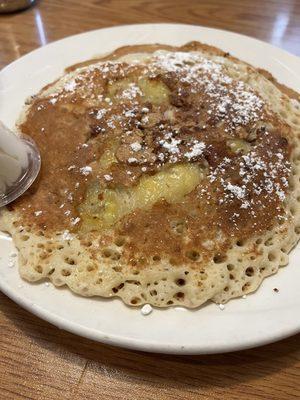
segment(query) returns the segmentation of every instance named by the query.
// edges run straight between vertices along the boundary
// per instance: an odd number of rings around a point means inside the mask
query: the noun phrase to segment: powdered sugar
[[[140,151],[142,148],[141,144],[137,142],[133,142],[135,143],[130,144],[131,149],[135,152]]]
[[[50,102],[53,106],[57,101],[57,98],[52,98],[49,100],[49,104]]]
[[[240,200],[245,199],[246,189],[245,185],[242,186],[234,185],[229,182],[224,182],[223,184],[224,188],[230,192],[233,196]]]
[[[90,174],[92,172],[92,168],[90,166],[86,166],[81,168],[80,167],[80,172],[81,174],[86,176]]]
[[[107,109],[101,109],[97,111],[96,118],[97,120],[101,120],[105,115],[107,113]]]
[[[122,98],[129,99],[131,100],[136,98],[138,95],[142,95],[142,92],[139,87],[134,83],[130,83],[132,84],[129,84],[128,88],[127,88],[122,92],[120,97]]]
[[[108,181],[108,182],[113,180],[113,177],[109,174],[105,174],[104,177],[105,180]]]
[[[203,154],[203,151],[205,147],[205,145],[203,142],[199,142],[195,141],[191,148],[192,149],[184,154],[184,155],[188,160],[192,160],[191,159],[199,156]]]
[[[64,84],[64,90],[70,92],[74,91],[77,85],[76,81],[74,80],[76,79],[73,79]]]
[[[239,164],[237,166],[234,160],[225,157],[222,162],[214,169],[211,172],[209,176],[210,182],[212,183],[218,180],[224,189],[224,197],[219,199],[219,205],[229,201],[240,200],[240,209],[247,209],[251,207],[252,203],[251,192],[259,197],[255,201],[262,201],[265,196],[276,195],[281,203],[287,197],[284,188],[288,188],[288,181],[286,177],[290,171],[290,163],[282,161],[283,155],[279,153],[278,161],[272,161],[266,162],[253,150],[245,155],[241,155]],[[240,179],[240,183],[234,183],[228,180],[230,170],[238,172]]]
[[[68,231],[70,230],[65,230],[61,235],[61,240],[65,241],[69,241],[74,239],[74,236]]]
[[[91,150],[99,137],[95,133],[104,132],[100,140],[106,140],[106,136],[120,134],[122,147],[116,159],[132,167],[133,172],[126,171],[127,175],[134,175],[130,181],[134,181],[136,174],[135,169],[143,168],[142,172],[158,171],[164,164],[182,162],[196,162],[200,159],[209,170],[208,178],[210,186],[216,186],[216,204],[223,208],[232,203],[237,208],[231,218],[235,221],[244,213],[252,211],[254,200],[275,196],[280,202],[284,201],[288,184],[288,167],[284,161],[285,157],[279,150],[274,161],[274,154],[268,154],[265,158],[255,151],[255,146],[250,142],[246,145],[251,149],[245,154],[231,155],[229,150],[229,157],[219,158],[216,142],[222,137],[225,148],[228,138],[237,138],[241,129],[243,134],[249,133],[254,124],[266,121],[268,115],[264,101],[246,82],[230,77],[230,69],[224,58],[207,55],[197,52],[179,52],[157,51],[136,71],[125,63],[107,62],[82,69],[78,76],[70,75],[63,87],[64,91],[71,93],[85,85],[90,97],[86,94],[86,98],[93,103],[90,108],[89,116],[92,120],[92,139],[87,139]],[[160,80],[169,94],[169,103],[164,100],[160,103],[147,98],[147,92],[141,83],[153,78],[159,82],[162,75],[166,78]],[[112,90],[93,93],[94,83],[88,72],[104,78]],[[78,171],[86,177],[93,172],[89,165],[79,168],[71,164],[68,168],[73,178]],[[98,178],[109,182],[114,180],[107,169],[99,172]],[[92,162],[90,158],[83,158],[87,164]],[[137,82],[129,82],[132,75]],[[62,92],[64,98],[69,94]],[[207,196],[208,202],[210,194],[202,194]],[[95,166],[95,177],[98,170]],[[84,82],[85,74],[88,79]]]
[[[181,142],[181,140],[179,139],[174,138],[172,135],[172,133],[168,133],[166,134],[165,135],[165,139],[160,140],[159,143],[160,144],[162,148],[166,149],[170,154],[178,154],[179,152],[180,151],[178,146]]]
[[[136,163],[139,161],[137,159],[133,157],[129,157],[128,159],[128,163],[131,164]]]
[[[142,307],[141,312],[141,314],[144,316],[146,316],[150,314],[153,310],[152,306],[150,304],[146,304]]]
[[[73,226],[79,223],[81,219],[78,217],[74,217],[76,218],[71,218],[71,225],[73,225]]]
[[[228,124],[228,129],[232,129],[239,125],[244,125],[256,120],[260,117],[264,104],[261,98],[249,87],[242,81],[235,81],[225,73],[222,63],[214,60],[202,57],[199,53],[194,53],[176,52],[170,53],[162,51],[156,53],[156,57],[154,65],[158,68],[168,72],[174,72],[179,75],[181,82],[185,82],[191,84],[191,91],[195,93],[204,91],[209,98],[208,103],[209,107],[208,114],[223,120]]]

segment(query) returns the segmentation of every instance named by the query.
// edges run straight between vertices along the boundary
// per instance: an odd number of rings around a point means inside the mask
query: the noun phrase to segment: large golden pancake
[[[65,75],[29,99],[19,124],[19,131],[33,137],[40,149],[43,162],[40,177],[29,192],[2,213],[1,228],[11,234],[19,252],[20,275],[29,282],[49,279],[57,286],[67,285],[72,291],[85,296],[120,297],[126,304],[137,305],[148,303],[156,306],[183,305],[194,308],[209,300],[224,302],[257,289],[263,279],[288,263],[288,253],[297,242],[300,232],[300,144],[300,106],[298,94],[276,82],[271,75],[246,64],[213,47],[193,42],[181,47],[158,45],[131,46],[119,49],[102,59],[92,60],[69,68]]]

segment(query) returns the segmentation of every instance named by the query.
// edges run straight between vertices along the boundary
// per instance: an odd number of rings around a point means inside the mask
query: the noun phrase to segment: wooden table
[[[233,400],[266,399],[271,400],[296,399],[300,398],[300,336],[295,336],[278,343],[251,350],[224,355],[202,356],[169,356],[132,352],[99,344],[62,331],[31,315],[0,293],[0,400],[34,399],[38,400],[125,399],[131,400],[150,399],[224,399]],[[159,1],[153,0],[42,0],[33,8],[14,15],[0,16],[0,68],[31,50],[52,41],[87,30],[115,25],[142,22],[178,22],[204,25],[231,30],[259,38],[284,48],[300,56],[300,0],[208,0],[204,1],[180,0]]]

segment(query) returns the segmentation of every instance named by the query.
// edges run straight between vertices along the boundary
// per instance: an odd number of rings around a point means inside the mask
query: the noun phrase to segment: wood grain
[[[224,355],[179,357],[132,352],[95,343],[60,330],[24,311],[0,293],[0,400],[17,400],[21,399],[38,400],[83,400],[105,399],[126,400],[155,399],[159,400],[196,399],[249,400],[265,399],[280,400],[300,398],[300,336],[295,336],[280,342],[256,349]],[[215,0],[207,1],[167,0],[163,1],[149,0],[42,0],[33,8],[17,14],[0,16],[0,68],[33,49],[60,38],[92,29],[121,24],[149,22],[176,22],[196,24],[231,30],[256,37],[281,47],[300,56],[300,2],[296,0]]]
[[[281,47],[300,56],[300,0],[239,0],[157,0],[63,0],[40,0],[37,6],[17,14],[0,16],[0,68],[31,50],[46,43],[74,34],[93,29],[121,24],[159,22],[177,22],[201,25],[230,30],[256,37]]]
[[[281,342],[256,349],[224,355],[198,356],[179,356],[157,355],[128,351],[98,344],[65,332],[61,331],[21,309],[4,296],[0,294],[0,398],[4,400],[30,399],[39,400],[44,399],[79,400],[106,399],[127,400],[154,399],[162,400],[181,399],[219,399],[242,400],[267,399],[278,400],[299,398],[300,364],[299,337],[295,336]]]

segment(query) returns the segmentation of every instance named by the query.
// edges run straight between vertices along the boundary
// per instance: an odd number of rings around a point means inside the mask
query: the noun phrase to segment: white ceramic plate
[[[9,255],[14,249],[10,238],[3,233],[0,237],[0,289],[18,304],[35,314],[59,327],[77,334],[105,343],[147,351],[184,354],[217,353],[243,349],[272,342],[296,333],[300,331],[300,269],[299,265],[300,249],[296,248],[292,253],[289,266],[281,269],[276,275],[265,280],[259,290],[245,299],[231,300],[222,311],[215,303],[193,311],[177,308],[162,310],[156,309],[148,316],[142,316],[139,309],[127,308],[120,300],[87,299],[74,295],[66,289],[56,289],[50,284],[29,284],[21,280],[16,267],[8,267]],[[0,72],[0,119],[10,127],[14,126],[15,121],[27,96],[35,93],[45,85],[61,75],[67,66],[113,50],[119,46],[155,42],[178,45],[194,40],[217,46],[254,65],[269,70],[281,82],[300,92],[300,59],[284,51],[257,40],[229,32],[188,25],[162,24],[144,24],[118,27],[93,31],[70,37],[38,49],[11,64]],[[275,287],[279,288],[279,294],[272,291]]]

